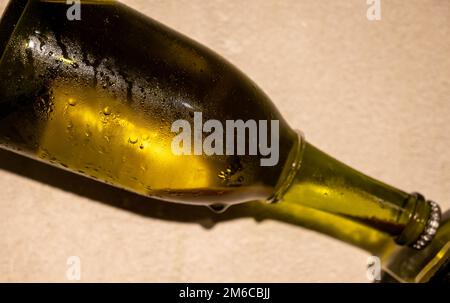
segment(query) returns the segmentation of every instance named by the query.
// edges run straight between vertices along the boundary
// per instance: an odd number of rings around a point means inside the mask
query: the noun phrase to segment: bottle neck
[[[305,141],[302,145],[301,156],[299,160],[297,173],[286,190],[279,205],[280,210],[297,213],[302,209],[308,209],[315,221],[314,226],[322,225],[322,229],[328,226],[329,234],[338,238],[352,238],[352,243],[370,250],[378,245],[366,241],[376,241],[382,239],[387,235],[394,239],[398,245],[415,245],[423,234],[431,213],[431,205],[419,194],[409,194],[367,176],[336,160]],[[364,236],[370,234],[369,230],[374,232],[372,239],[368,239]]]

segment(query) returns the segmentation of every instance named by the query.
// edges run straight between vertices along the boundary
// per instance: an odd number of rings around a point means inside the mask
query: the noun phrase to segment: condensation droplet
[[[103,110],[103,114],[106,115],[110,115],[111,113],[111,108],[108,106],[106,106]]]
[[[221,213],[225,212],[228,208],[229,206],[224,204],[216,203],[208,206],[210,209],[211,210],[216,213]]]
[[[129,138],[129,142],[132,144],[136,144],[138,141],[138,140],[137,136],[130,136]]]
[[[76,99],[73,98],[69,98],[68,102],[70,106],[75,106],[77,103]]]

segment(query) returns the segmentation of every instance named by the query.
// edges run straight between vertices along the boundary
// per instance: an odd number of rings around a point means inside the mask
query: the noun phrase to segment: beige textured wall
[[[408,191],[418,190],[439,202],[446,209],[450,208],[450,42],[450,2],[443,0],[382,0],[382,21],[370,22],[366,19],[366,0],[286,0],[282,1],[256,0],[178,0],[123,0],[130,6],[200,41],[229,59],[258,83],[272,98],[292,126],[302,129],[311,142],[351,165],[371,175]],[[67,256],[81,256],[83,281],[243,281],[364,282],[367,253],[323,235],[295,226],[269,220],[260,222],[248,217],[232,220],[222,220],[202,209],[169,205],[151,200],[146,203],[134,197],[5,152],[0,152],[0,281],[65,281]],[[6,1],[0,0],[2,10]]]

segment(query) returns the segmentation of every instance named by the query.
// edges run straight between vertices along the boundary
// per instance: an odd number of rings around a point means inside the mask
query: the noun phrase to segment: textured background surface
[[[371,175],[408,191],[416,190],[441,203],[446,209],[450,208],[450,57],[450,2],[442,0],[382,0],[382,21],[370,22],[366,19],[366,0],[294,0],[276,1],[262,0],[232,1],[180,0],[176,1],[130,0],[123,2],[211,47],[234,63],[258,83],[273,99],[291,125],[304,131],[311,142],[345,162]],[[67,257],[74,255],[81,257],[83,281],[279,281],[329,282],[333,281],[364,282],[367,253],[312,231],[275,221],[257,222],[251,218],[221,220],[205,211],[150,201],[143,207],[134,197],[4,152],[0,152],[0,232],[0,281],[65,281]],[[2,11],[7,1],[0,0]]]

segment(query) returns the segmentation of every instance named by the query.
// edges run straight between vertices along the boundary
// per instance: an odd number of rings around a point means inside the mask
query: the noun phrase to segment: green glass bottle
[[[423,282],[444,277],[448,273],[449,221],[439,228],[441,214],[438,206],[417,193],[409,194],[359,173],[322,152],[306,141],[300,133],[291,129],[267,96],[247,77],[224,59],[205,47],[118,2],[107,0],[81,1],[81,20],[69,20],[67,1],[51,0],[11,0],[0,22],[0,147],[139,194],[171,202],[206,205],[219,212],[231,205],[259,200],[270,203],[257,205],[251,203],[250,211],[268,212],[283,219],[297,222],[366,249],[383,260],[384,270],[397,281]],[[255,121],[260,127],[257,133],[251,133],[251,123],[231,141],[232,149],[213,154],[198,151],[195,142],[206,142],[212,130],[198,133],[194,126],[192,154],[175,154],[173,148],[174,136],[173,123],[182,120],[195,126],[199,119],[226,126],[229,121]],[[261,146],[277,145],[275,161],[269,165],[262,165],[268,154]],[[265,125],[267,134],[277,133],[265,142],[261,141],[261,125]],[[243,138],[244,148],[241,152],[233,145]],[[253,152],[251,142],[259,140]]]

